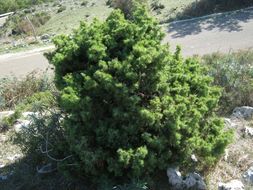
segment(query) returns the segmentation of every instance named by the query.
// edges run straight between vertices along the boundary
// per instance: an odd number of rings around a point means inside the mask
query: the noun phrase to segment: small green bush
[[[218,53],[210,54],[212,55],[207,55],[203,57],[203,63],[209,67],[209,73],[214,79],[214,84],[219,86],[223,88],[223,92],[220,101],[220,114],[230,114],[235,107],[240,106],[253,106],[253,50],[246,50],[227,54]]]
[[[62,6],[62,4],[57,11],[57,13],[60,13],[66,10],[66,6]]]
[[[104,23],[95,20],[89,25],[84,23],[70,36],[61,35],[54,39],[56,50],[46,56],[55,67],[56,83],[60,92],[59,105],[66,116],[62,122],[69,149],[73,156],[72,163],[76,165],[70,169],[66,167],[65,171],[88,179],[97,185],[103,178],[107,181],[114,180],[126,181],[132,179],[141,179],[155,176],[161,171],[165,172],[166,168],[171,164],[179,165],[186,170],[191,166],[190,158],[193,153],[197,156],[200,169],[211,167],[223,152],[225,147],[230,141],[231,133],[223,130],[224,122],[214,114],[220,95],[220,90],[212,85],[212,79],[204,74],[204,70],[196,59],[182,59],[179,47],[174,55],[170,53],[167,46],[161,44],[164,35],[156,21],[148,15],[146,9],[135,4],[131,19],[125,19],[124,15],[118,10],[112,12]]]

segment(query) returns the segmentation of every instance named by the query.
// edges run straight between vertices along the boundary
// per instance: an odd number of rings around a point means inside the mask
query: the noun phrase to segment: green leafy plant
[[[161,44],[164,35],[159,26],[147,13],[146,8],[135,3],[131,18],[126,19],[119,9],[112,12],[105,22],[94,21],[89,25],[84,23],[70,36],[61,35],[54,39],[56,50],[46,56],[55,67],[55,79],[57,87],[60,91],[59,106],[65,114],[62,124],[69,149],[72,153],[75,167],[70,170],[66,168],[67,172],[89,179],[97,185],[101,179],[127,181],[131,179],[141,179],[154,176],[160,171],[165,171],[169,164],[181,165],[185,169],[191,166],[190,157],[194,152],[198,159],[199,168],[206,168],[213,165],[223,152],[225,147],[230,141],[231,133],[223,130],[224,122],[214,114],[220,95],[220,89],[212,85],[212,79],[204,74],[204,70],[196,59],[182,59],[179,47],[173,55],[169,52],[167,46]]]

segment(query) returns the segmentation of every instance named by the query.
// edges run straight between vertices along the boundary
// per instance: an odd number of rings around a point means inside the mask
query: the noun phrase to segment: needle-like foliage
[[[190,155],[195,154],[199,161],[199,165],[212,164],[220,156],[231,137],[230,133],[223,130],[223,122],[213,114],[220,96],[220,90],[212,85],[212,79],[204,74],[204,70],[195,59],[182,59],[179,47],[174,55],[170,53],[167,46],[161,44],[164,35],[156,21],[151,18],[143,7],[139,6],[135,8],[131,19],[125,19],[124,15],[118,10],[112,12],[105,22],[94,21],[89,25],[84,23],[70,36],[61,35],[54,40],[56,50],[47,56],[49,60],[55,67],[56,82],[61,94],[59,101],[60,106],[67,115],[63,121],[69,148],[75,157],[75,171],[80,175],[95,181],[104,177],[112,179],[128,179],[148,177],[155,175],[159,170],[166,170],[169,164],[189,165]]]

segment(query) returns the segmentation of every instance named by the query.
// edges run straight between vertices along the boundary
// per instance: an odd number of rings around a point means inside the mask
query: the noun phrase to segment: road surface
[[[183,55],[190,55],[199,54],[201,55],[219,51],[224,52],[228,52],[234,50],[244,49],[253,47],[253,8],[250,8],[242,10],[226,13],[213,15],[200,18],[183,21],[175,22],[165,26],[167,33],[165,38],[165,42],[169,42],[174,50],[176,45],[181,45],[183,50]]]
[[[234,50],[244,49],[253,47],[253,8],[222,14],[218,14],[206,17],[171,23],[168,25],[164,25],[166,32],[166,36],[164,40],[165,43],[169,43],[172,47],[173,50],[176,45],[181,45],[183,54],[187,56],[198,54],[202,55],[218,51],[227,52]],[[26,53],[14,55],[8,55],[0,56],[0,78],[10,75],[11,73],[17,76],[22,76],[36,69],[44,70],[49,67],[47,60],[43,56],[42,52],[35,51],[35,52]]]
[[[43,48],[31,51],[26,52],[24,53],[8,54],[0,56],[0,78],[4,78],[10,76],[22,77],[34,71],[35,70],[41,73],[46,72],[52,72],[52,67],[48,62],[46,58],[44,57],[43,52],[53,48],[51,47],[47,47],[49,48]]]

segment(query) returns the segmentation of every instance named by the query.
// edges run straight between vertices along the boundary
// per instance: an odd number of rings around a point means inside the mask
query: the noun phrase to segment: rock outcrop
[[[238,118],[242,118],[248,120],[246,119],[251,119],[253,116],[253,107],[245,106],[241,107],[236,107],[233,111],[233,112],[232,116]]]
[[[173,168],[168,168],[167,171],[167,173],[169,184],[172,190],[207,190],[207,187],[203,179],[199,174],[195,173],[189,173],[184,179],[181,174],[177,169]]]

